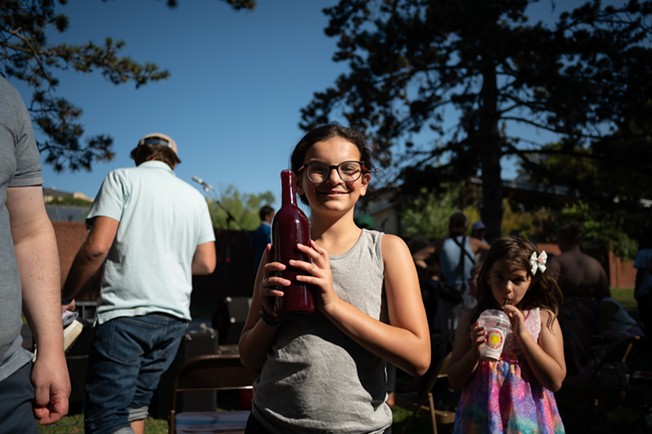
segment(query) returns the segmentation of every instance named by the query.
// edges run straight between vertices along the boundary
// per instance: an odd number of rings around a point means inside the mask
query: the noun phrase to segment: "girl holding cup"
[[[563,433],[564,429],[553,393],[560,389],[566,374],[562,336],[557,316],[562,300],[561,291],[553,276],[546,272],[546,252],[538,253],[532,243],[519,237],[505,237],[493,242],[478,277],[478,306],[463,315],[457,329],[448,375],[451,387],[462,390],[454,429],[454,433],[522,432]],[[511,328],[498,361],[481,357],[481,347],[487,337],[487,330],[478,323],[479,314],[488,309],[502,310],[509,318]]]

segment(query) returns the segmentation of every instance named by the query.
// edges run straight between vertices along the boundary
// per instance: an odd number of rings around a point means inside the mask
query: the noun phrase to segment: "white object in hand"
[[[487,335],[485,342],[480,345],[479,349],[481,356],[488,359],[497,360],[500,358],[506,337],[511,331],[511,325],[508,316],[503,311],[494,309],[487,309],[481,313],[478,319],[478,324],[485,328]]]

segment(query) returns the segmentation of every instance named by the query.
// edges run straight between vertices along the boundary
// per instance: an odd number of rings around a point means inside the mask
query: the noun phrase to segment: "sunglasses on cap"
[[[142,140],[140,144],[141,145],[158,145],[168,147],[170,146],[170,142],[166,139],[161,137],[155,136],[151,136],[153,137],[148,137]]]

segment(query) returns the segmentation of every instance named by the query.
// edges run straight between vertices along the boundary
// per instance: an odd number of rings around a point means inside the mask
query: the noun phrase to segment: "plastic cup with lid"
[[[480,345],[479,349],[481,357],[493,360],[497,360],[500,358],[507,335],[511,332],[511,325],[508,317],[506,313],[500,310],[492,309],[487,309],[481,313],[478,319],[478,324],[485,328],[487,335],[485,342]]]

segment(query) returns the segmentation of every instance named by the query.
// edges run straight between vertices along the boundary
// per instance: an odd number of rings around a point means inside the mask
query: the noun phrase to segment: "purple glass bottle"
[[[281,173],[282,195],[282,205],[275,215],[272,224],[272,261],[281,262],[288,267],[280,273],[281,277],[291,280],[292,285],[280,288],[284,291],[284,297],[276,299],[276,310],[282,315],[287,314],[311,314],[315,312],[315,303],[309,285],[296,281],[296,276],[304,272],[289,266],[289,260],[294,259],[310,262],[310,258],[300,252],[296,247],[297,243],[310,246],[310,230],[309,221],[307,217],[297,204],[294,171],[284,169]]]

